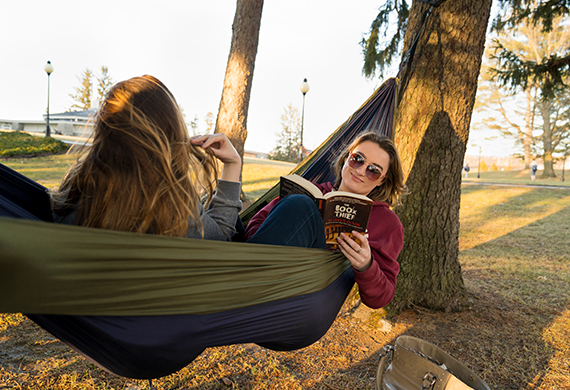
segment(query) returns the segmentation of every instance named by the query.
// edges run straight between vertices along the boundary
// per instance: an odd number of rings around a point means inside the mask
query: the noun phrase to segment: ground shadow
[[[485,380],[492,389],[544,389],[563,388],[568,382],[561,384],[555,376],[549,375],[554,367],[568,365],[556,359],[569,353],[555,341],[565,336],[561,334],[555,335],[548,340],[545,335],[553,333],[552,326],[566,314],[570,306],[570,292],[567,287],[570,282],[570,252],[567,247],[570,237],[568,225],[561,224],[561,220],[570,221],[570,206],[556,213],[461,253],[461,261],[481,261],[479,268],[472,265],[463,273],[467,288],[472,298],[471,310],[458,313],[435,312],[419,308],[407,310],[391,319],[396,324],[407,324],[402,333],[421,338],[440,347],[465,364]],[[363,376],[374,376],[382,345],[371,354],[347,368],[339,371],[334,376],[353,375],[357,368],[366,368]],[[567,242],[547,242],[555,236],[538,234],[543,226],[559,226],[567,231],[562,236]],[[324,380],[311,389],[327,389],[330,382]],[[392,343],[399,334],[393,333],[387,343]],[[521,247],[510,248],[513,242],[519,242]],[[536,251],[528,248],[551,248]],[[505,259],[504,253],[508,253],[509,259]]]
[[[564,387],[552,377],[553,365],[561,354],[569,354],[568,348],[556,344],[557,333],[552,327],[569,310],[570,294],[567,287],[570,282],[570,206],[505,234],[462,251],[460,255],[465,282],[472,299],[471,309],[460,313],[435,312],[419,308],[408,310],[390,319],[393,329],[382,332],[375,322],[359,321],[349,313],[353,303],[348,300],[330,330],[319,342],[299,351],[285,352],[269,351],[254,345],[241,345],[209,349],[193,363],[176,374],[154,381],[156,389],[271,389],[276,388],[299,389],[374,389],[377,364],[383,346],[392,343],[398,335],[403,334],[419,337],[440,347],[480,375],[494,389],[551,389]],[[123,388],[133,381],[108,374],[84,360],[29,321],[6,326],[0,335],[0,387],[11,388],[13,383],[30,388],[40,388],[37,384],[75,372],[79,382],[98,385],[70,387],[78,389]],[[502,202],[517,202],[532,213],[536,202],[532,194],[521,194]],[[499,203],[493,203],[472,219],[475,226],[482,228]],[[557,196],[549,193],[543,199],[547,202],[556,202]],[[149,388],[145,381],[134,381],[141,390]],[[25,348],[26,356],[20,355]]]

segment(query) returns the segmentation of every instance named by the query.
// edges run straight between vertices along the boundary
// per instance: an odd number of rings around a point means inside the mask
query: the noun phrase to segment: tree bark
[[[424,32],[419,41],[413,61],[407,65],[400,84],[400,102],[396,118],[395,140],[401,156],[410,192],[402,206],[395,209],[405,228],[404,246],[399,258],[401,270],[392,309],[398,310],[415,305],[444,310],[458,310],[465,305],[467,296],[458,258],[459,212],[461,189],[461,174],[484,49],[485,38],[492,0],[456,0],[444,2],[433,10],[427,21]],[[415,0],[411,8],[405,40],[405,52],[409,48],[421,26],[421,15],[430,5]]]
[[[543,172],[542,177],[547,178],[552,178],[556,177],[553,167],[553,159],[552,152],[553,154],[552,137],[553,130],[552,128],[554,124],[551,121],[551,114],[552,102],[548,100],[544,100],[539,104],[539,108],[543,122],[543,133],[542,137],[543,147],[543,158],[544,168]]]
[[[525,131],[522,144],[523,144],[525,169],[529,169],[532,158],[533,133],[534,123],[534,113],[535,99],[532,95],[530,88],[525,91],[526,94],[527,104],[525,116]]]
[[[243,159],[244,147],[247,136],[247,122],[249,103],[259,38],[260,27],[263,4],[263,0],[237,0],[236,10],[232,28],[232,39],[225,76],[223,89],[214,133],[225,133]]]

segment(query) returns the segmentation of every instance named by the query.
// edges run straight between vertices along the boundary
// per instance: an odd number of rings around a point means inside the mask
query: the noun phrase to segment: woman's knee
[[[277,205],[283,209],[287,209],[296,214],[303,215],[309,215],[312,213],[320,212],[319,211],[313,199],[306,195],[295,194],[287,196],[280,200]]]

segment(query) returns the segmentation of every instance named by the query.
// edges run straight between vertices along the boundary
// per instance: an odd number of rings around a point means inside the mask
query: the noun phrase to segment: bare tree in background
[[[88,68],[83,71],[81,75],[78,79],[81,83],[79,87],[74,87],[75,94],[68,94],[73,100],[74,102],[70,108],[70,111],[81,111],[89,109],[91,106],[92,92],[93,86],[92,81],[93,73]]]
[[[291,162],[298,162],[299,156],[300,139],[301,119],[298,108],[296,108],[290,103],[284,110],[280,118],[280,122],[282,127],[282,131],[278,135],[279,138],[275,149],[270,154],[272,159]]]
[[[99,103],[103,101],[107,92],[109,91],[113,84],[113,81],[109,74],[109,70],[107,66],[102,66],[100,75],[97,79],[97,88]]]
[[[95,76],[92,71],[88,68],[84,70],[78,79],[81,83],[79,87],[74,87],[75,93],[68,95],[73,99],[74,103],[70,108],[71,111],[81,111],[90,109],[93,103],[95,96],[99,103],[102,102],[107,92],[113,85],[113,81],[109,74],[109,69],[105,66],[101,66],[101,75]],[[94,89],[93,80],[94,76],[97,89],[97,95],[94,95]]]

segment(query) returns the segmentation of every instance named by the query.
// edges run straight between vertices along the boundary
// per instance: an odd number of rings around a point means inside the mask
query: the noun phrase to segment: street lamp
[[[46,71],[48,78],[48,89],[47,110],[47,117],[46,128],[45,137],[50,137],[51,135],[50,131],[49,116],[49,106],[50,86],[50,76],[54,69],[54,68],[50,61],[47,61],[46,65],[44,66],[44,70]]]
[[[565,170],[566,160],[568,153],[568,148],[567,148],[564,153],[563,160],[562,168],[561,179],[559,179],[563,182],[565,181],[565,177],[564,176]]]
[[[299,156],[299,161],[301,162],[303,158],[303,141],[304,119],[305,98],[305,94],[309,91],[310,87],[308,83],[306,77],[300,87],[300,89],[303,95],[302,119],[301,128],[300,147]]]
[[[477,178],[480,178],[480,172],[481,156],[481,149],[483,148],[479,147],[479,151],[478,166]]]
[[[53,66],[49,60],[46,65],[45,63],[44,69],[48,75],[48,108],[47,112],[46,131],[46,137],[51,137],[51,132],[49,126],[49,77],[53,71]]]

